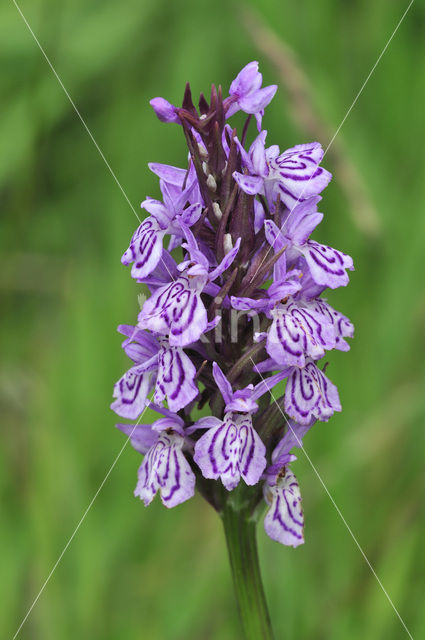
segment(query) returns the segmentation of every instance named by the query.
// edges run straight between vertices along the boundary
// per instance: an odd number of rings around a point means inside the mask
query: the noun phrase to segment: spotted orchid
[[[254,523],[265,503],[269,506],[263,524],[272,540],[295,547],[304,542],[304,520],[298,483],[292,470],[296,458],[292,452],[315,422],[324,422],[341,409],[338,391],[322,359],[332,350],[348,351],[354,328],[350,320],[330,306],[323,294],[326,288],[334,289],[347,285],[354,262],[348,255],[310,238],[324,216],[317,208],[331,175],[321,164],[324,154],[319,142],[298,145],[281,152],[277,145],[266,147],[267,130],[261,130],[264,111],[276,93],[276,85],[265,86],[256,61],[246,65],[231,84],[228,96],[213,85],[209,100],[202,94],[196,107],[188,84],[180,108],[157,96],[150,102],[160,121],[179,124],[188,148],[188,164],[183,168],[155,162],[148,166],[158,178],[160,195],[146,198],[140,206],[147,215],[134,234],[122,258],[139,286],[147,288],[150,296],[141,300],[136,325],[120,325],[118,329],[125,337],[122,347],[133,364],[115,385],[112,409],[121,417],[137,423],[117,425],[129,438],[134,448],[143,455],[135,493],[148,506],[158,492],[165,506],[174,507],[194,495],[195,487],[221,515],[225,523],[236,516]],[[230,118],[239,111],[247,114],[241,137],[231,125]],[[141,424],[147,407],[163,415],[150,425]],[[249,135],[252,115],[259,130]]]

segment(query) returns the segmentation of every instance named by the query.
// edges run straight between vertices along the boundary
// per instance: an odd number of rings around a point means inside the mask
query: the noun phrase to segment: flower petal
[[[168,406],[171,411],[176,412],[188,405],[198,394],[198,389],[195,381],[196,369],[189,357],[184,352],[182,348],[170,346],[167,341],[161,340],[160,350],[158,356],[158,375],[155,388],[154,397],[154,401],[159,404],[167,397]]]
[[[305,367],[305,357],[309,356],[314,360],[320,359],[325,353],[325,349],[332,349],[335,345],[335,335],[333,327],[328,318],[315,311],[306,309],[294,303],[287,305],[278,305],[272,312],[273,321],[268,333],[266,349],[269,355],[275,359],[281,366],[293,365],[299,367]]]
[[[163,251],[162,240],[165,232],[154,217],[149,217],[138,227],[131,240],[129,247],[123,255],[121,261],[126,266],[133,262],[131,273],[133,278],[145,278],[155,269],[159,262]]]
[[[256,176],[252,176],[244,174],[234,171],[232,175],[238,185],[245,193],[249,195],[253,195],[258,194],[262,190],[264,181],[263,178]]]
[[[119,416],[130,419],[136,419],[141,413],[145,407],[148,393],[152,387],[151,378],[151,373],[135,373],[133,369],[129,369],[120,379],[115,385],[113,395],[116,399],[111,405],[111,409],[116,412]]]
[[[151,425],[140,424],[136,425],[130,424],[117,424],[116,427],[130,438],[131,444],[135,450],[144,455],[145,455],[150,448],[158,441],[158,434],[153,430]]]
[[[320,298],[315,300],[310,303],[310,307],[329,318],[329,320],[333,323],[336,341],[335,348],[341,351],[347,351],[350,349],[350,345],[346,342],[344,338],[348,337],[352,338],[354,334],[354,326],[348,318],[333,308],[323,299]]]
[[[180,124],[180,121],[176,113],[175,108],[173,105],[163,98],[157,97],[150,100],[150,103],[160,121],[168,123],[176,123]]]
[[[312,144],[299,145],[287,150],[273,160],[269,161],[274,179],[278,181],[281,200],[288,208],[293,208],[298,202],[320,193],[327,185],[332,177],[330,173],[317,165],[321,160],[323,155],[323,151],[319,143],[310,143]]]
[[[299,423],[304,425],[310,423],[313,418],[323,421],[326,421],[333,415],[334,411],[341,411],[341,407],[337,388],[312,361],[308,361],[304,368],[294,367],[288,379],[285,391],[285,409],[288,415]]]
[[[310,240],[302,247],[298,247],[305,258],[313,280],[318,284],[334,289],[348,284],[349,277],[345,269],[354,270],[353,261],[351,257],[331,247]]]
[[[220,477],[226,489],[231,490],[235,488],[239,482],[241,475],[248,485],[256,484],[260,478],[266,465],[265,452],[265,446],[252,426],[251,415],[234,414],[230,412],[225,415],[222,423],[208,430],[196,443],[194,459],[206,478],[218,479]]]
[[[266,532],[270,538],[285,545],[296,547],[304,542],[304,520],[301,503],[301,496],[298,483],[295,476],[287,466],[283,471],[284,475],[278,478],[276,485],[272,487],[267,487],[265,494],[266,499],[270,505],[270,507],[264,519],[264,527]]]
[[[248,114],[256,114],[262,111],[272,100],[277,90],[277,85],[270,85],[241,97],[238,101],[241,110]]]
[[[146,506],[151,502],[158,490],[164,505],[169,508],[173,507],[185,501],[194,495],[195,483],[195,477],[182,451],[182,447],[185,439],[179,434],[162,432],[159,437],[157,442],[147,453],[138,472],[138,482],[134,494],[143,500]]]
[[[200,296],[201,289],[192,288],[187,278],[183,276],[169,284],[158,288],[144,304],[139,317],[139,327],[149,329],[154,332],[167,336],[171,346],[184,346],[196,341],[207,329],[207,313]]]

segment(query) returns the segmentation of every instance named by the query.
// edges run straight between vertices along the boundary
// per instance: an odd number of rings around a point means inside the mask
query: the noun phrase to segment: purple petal
[[[196,369],[190,359],[180,347],[173,347],[169,345],[167,341],[161,340],[161,344],[158,359],[158,375],[155,388],[154,401],[159,404],[166,398],[171,411],[176,412],[188,405],[198,394],[198,389],[195,381]]]
[[[206,329],[208,323],[206,310],[200,296],[201,290],[192,287],[188,279],[184,275],[173,282],[157,289],[145,303],[139,316],[139,327],[149,329],[154,332],[168,337],[171,346],[185,346],[199,339]]]
[[[286,239],[283,232],[281,231],[273,221],[268,219],[264,221],[264,226],[266,238],[271,247],[277,252],[284,248],[287,243]]]
[[[251,195],[256,195],[262,190],[264,181],[261,177],[245,175],[238,172],[234,171],[232,175],[234,179],[238,185],[246,194]]]
[[[241,97],[237,100],[242,111],[249,114],[255,114],[264,110],[271,101],[277,90],[277,85],[270,85]]]
[[[141,498],[146,506],[151,502],[158,490],[164,505],[169,508],[173,507],[189,499],[194,495],[195,483],[195,477],[182,451],[182,447],[185,439],[177,433],[171,433],[161,432],[157,442],[147,453],[138,472],[138,482],[135,491],[135,495]]]
[[[152,386],[150,373],[145,373],[139,374],[130,369],[120,379],[115,385],[113,395],[115,400],[111,405],[111,409],[116,412],[119,416],[130,419],[136,419],[142,412],[145,407],[147,396]]]
[[[181,189],[185,179],[187,172],[187,170],[164,164],[158,163],[148,163],[149,169],[165,182],[178,187]]]
[[[155,269],[159,262],[163,251],[162,241],[165,232],[161,228],[155,218],[149,217],[138,227],[131,240],[129,247],[123,255],[121,261],[125,265],[133,264],[131,274],[133,278],[146,278]]]
[[[341,411],[341,407],[337,388],[313,362],[309,361],[304,368],[294,367],[288,379],[285,391],[285,409],[288,415],[300,424],[308,424],[315,418],[321,421],[326,421],[333,415],[334,411]]]
[[[167,230],[173,217],[173,213],[166,208],[163,203],[157,200],[150,198],[148,198],[141,203],[141,207],[150,213],[155,219],[158,223],[161,229],[165,231]]]
[[[290,211],[286,220],[283,224],[282,229],[291,240],[294,245],[304,245],[312,232],[323,219],[323,214],[317,211],[317,203],[321,200],[321,196],[315,196],[300,203]]]
[[[165,99],[160,97],[157,97],[150,100],[150,103],[160,121],[168,123],[175,123],[180,124],[180,121],[176,113],[175,107]]]
[[[296,304],[292,303],[288,305],[278,305],[272,312],[273,321],[268,333],[266,349],[269,355],[273,357],[282,367],[292,365],[304,368],[306,356],[310,356],[313,360],[319,359],[325,355],[325,349],[332,349],[335,345],[335,335],[333,326],[325,316],[312,310],[308,310]]]
[[[199,219],[202,211],[202,205],[198,203],[189,206],[189,207],[182,211],[181,215],[181,219],[183,223],[189,227],[193,226]]]
[[[170,415],[168,415],[155,421],[152,425],[152,429],[157,433],[161,433],[163,431],[171,430],[177,433],[183,437],[185,433],[184,428],[184,422],[182,418],[176,414],[170,412]]]
[[[199,429],[210,429],[221,425],[222,421],[217,418],[212,416],[207,416],[209,417],[204,417],[199,419],[198,421],[194,422],[192,426],[186,429],[186,434],[189,435]]]
[[[194,460],[198,464],[205,478],[217,479],[220,477],[226,489],[231,490],[235,488],[239,482],[241,475],[247,484],[252,485],[258,482],[266,466],[265,451],[265,446],[253,428],[250,415],[227,413],[221,424],[208,430],[196,443],[195,448]]]
[[[302,440],[305,435],[315,423],[317,421],[313,420],[305,425],[301,425],[290,419],[287,426],[287,429],[285,434],[272,453],[272,461],[274,465],[283,459],[295,447],[302,448]],[[282,462],[279,466],[283,466]]]
[[[265,152],[265,142],[267,134],[266,129],[258,135],[252,144],[250,148],[249,152],[252,162],[253,173],[257,174],[259,176],[266,176],[268,172],[266,157]]]
[[[259,65],[257,61],[254,61],[249,63],[243,68],[232,82],[230,86],[229,93],[231,95],[237,95],[238,97],[259,89],[262,83],[262,76],[258,69]]]
[[[298,483],[294,475],[287,466],[283,471],[284,475],[279,478],[275,486],[266,488],[265,495],[266,499],[270,505],[264,521],[265,530],[271,539],[286,545],[296,547],[304,542],[304,520],[301,503],[301,496]]]
[[[317,143],[312,143],[305,145],[299,145],[286,151],[274,159],[269,161],[271,171],[269,176],[278,182],[282,202],[291,209],[300,201],[319,194],[327,185],[332,177],[330,173],[318,165],[323,155],[322,147]]]
[[[130,438],[131,444],[135,450],[144,455],[145,455],[150,448],[158,441],[158,433],[153,430],[151,425],[147,425],[117,424],[116,427]]]
[[[304,246],[299,248],[305,258],[313,280],[318,284],[334,289],[348,284],[349,278],[345,269],[354,270],[353,262],[351,257],[333,248],[318,243],[314,241],[309,240]]]
[[[220,275],[230,267],[236,257],[237,253],[238,253],[241,242],[241,238],[238,238],[234,246],[225,256],[218,266],[209,273],[209,280],[212,281],[216,279]]]
[[[323,299],[316,299],[311,302],[309,306],[316,311],[327,317],[334,327],[336,339],[335,348],[342,351],[347,351],[350,349],[350,345],[346,342],[344,338],[348,337],[352,338],[354,334],[354,326],[349,319],[339,312],[334,309]]]
[[[263,228],[264,224],[265,216],[264,207],[259,201],[255,199],[254,202],[254,230],[256,234]]]
[[[223,399],[226,405],[231,399],[233,394],[232,387],[226,376],[224,374],[219,366],[216,362],[213,362],[212,368],[213,372],[213,376],[216,383],[222,395]]]

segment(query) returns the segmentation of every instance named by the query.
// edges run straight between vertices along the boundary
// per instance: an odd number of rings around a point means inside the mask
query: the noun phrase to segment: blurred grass
[[[11,638],[123,443],[108,407],[113,383],[126,366],[115,326],[135,319],[137,289],[119,259],[137,222],[12,3],[0,7],[1,104],[0,139],[1,238],[0,289],[2,297],[0,390],[1,423],[0,479],[1,495],[0,636]],[[306,443],[307,450],[415,638],[425,636],[423,527],[424,523],[424,324],[425,320],[423,107],[425,96],[424,4],[417,0],[340,133],[342,146],[364,181],[381,222],[382,234],[373,241],[357,229],[336,175],[324,198],[325,220],[316,237],[351,254],[357,266],[349,287],[328,297],[356,323],[356,338],[349,354],[332,353],[328,372],[340,389],[344,412],[313,430]],[[197,93],[220,81],[225,87],[244,64],[259,55],[243,27],[239,8],[220,0],[214,3],[131,2],[26,0],[20,5],[136,209],[146,194],[156,196],[159,187],[145,165],[149,160],[183,164],[185,152],[180,130],[157,123],[147,101],[158,94],[178,103],[186,79]],[[239,637],[223,537],[215,514],[199,498],[168,512],[157,501],[147,510],[132,496],[139,456],[128,447],[120,459],[73,542],[21,632],[20,638],[60,638],[225,640]],[[302,453],[296,471],[304,495],[307,545],[295,551],[277,546],[260,533],[262,562],[277,638],[334,639],[399,639],[407,636]],[[251,7],[293,49],[309,79],[318,112],[335,130],[408,3],[324,0],[294,3],[253,0]],[[290,116],[283,87],[265,116],[270,140],[285,148],[306,139]],[[260,57],[266,84],[276,81],[272,65]]]

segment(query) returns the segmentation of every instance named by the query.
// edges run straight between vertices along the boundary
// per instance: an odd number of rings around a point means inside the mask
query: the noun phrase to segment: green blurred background
[[[0,609],[0,637],[11,638],[124,443],[109,407],[113,383],[127,367],[115,325],[136,320],[138,288],[119,260],[138,222],[11,1],[5,0],[0,9],[0,51],[2,66],[0,93],[1,302]],[[327,217],[314,237],[352,254],[356,265],[349,287],[333,292],[329,300],[355,321],[356,335],[350,353],[330,353],[329,375],[339,386],[344,412],[314,429],[305,442],[308,452],[415,639],[425,637],[424,584],[424,333],[425,309],[424,248],[425,227],[424,196],[425,6],[416,0],[323,162],[335,175],[322,204]],[[158,94],[178,104],[187,79],[196,94],[215,82],[227,87],[241,67],[258,58],[267,84],[278,82],[281,87],[265,117],[270,142],[285,148],[317,137],[325,148],[407,6],[407,2],[315,0],[285,1],[253,0],[251,5],[193,1],[22,0],[21,8],[137,211],[145,195],[158,196],[158,184],[145,165],[149,160],[183,165],[186,152],[180,128],[158,123],[147,101]],[[132,496],[140,456],[127,446],[20,633],[20,638],[73,639],[225,640],[240,637],[224,541],[218,517],[199,497],[169,512],[157,500],[147,509]],[[259,542],[266,589],[278,639],[396,639],[408,637],[309,464],[301,452],[295,470],[301,486],[306,520],[306,545],[293,551],[270,541],[259,527]]]

